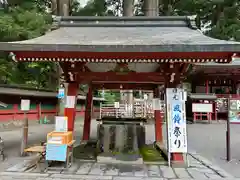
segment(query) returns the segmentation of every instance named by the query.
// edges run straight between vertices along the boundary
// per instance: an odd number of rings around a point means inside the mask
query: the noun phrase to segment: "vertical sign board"
[[[68,130],[68,117],[64,116],[55,116],[55,132],[67,132]]]
[[[22,131],[23,135],[22,133],[21,149],[21,155],[23,156],[25,154],[24,150],[27,146],[28,142],[28,122],[27,113],[26,115],[27,111],[31,110],[30,109],[30,100],[25,99],[21,99],[21,110],[24,111],[24,122]]]
[[[167,118],[168,148],[169,153],[187,153],[187,141],[186,122],[185,103],[186,99],[186,95],[183,89],[177,88],[167,88],[166,97],[167,95],[167,103],[166,101],[167,107]]]
[[[22,99],[21,100],[21,110],[24,111],[29,111],[30,109],[30,100]]]

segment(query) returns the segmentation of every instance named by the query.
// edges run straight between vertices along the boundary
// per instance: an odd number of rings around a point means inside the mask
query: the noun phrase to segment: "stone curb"
[[[15,177],[19,176],[32,177],[49,177],[49,174],[45,173],[33,173],[19,172],[13,172],[15,173],[11,172],[1,172],[0,174],[0,178],[2,176],[10,176]]]
[[[112,176],[108,176],[94,175],[79,175],[73,174],[75,175],[67,174],[53,174],[49,177],[51,178],[62,179],[77,179],[92,180],[112,180],[113,178]]]
[[[233,178],[234,180],[234,176],[226,172],[226,171],[219,167],[213,164],[212,162],[200,155],[195,152],[191,153],[188,153],[188,155],[189,155],[195,159],[200,162],[205,166],[214,171],[221,176],[225,178]]]

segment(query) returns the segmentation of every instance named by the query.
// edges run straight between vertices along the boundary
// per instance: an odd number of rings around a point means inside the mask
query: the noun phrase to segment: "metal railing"
[[[100,107],[100,118],[105,117],[133,117],[133,113],[132,106],[131,104],[119,104],[119,106],[117,109],[114,104],[101,104]]]
[[[120,102],[118,107],[115,106],[115,104],[100,104],[100,119],[104,117],[108,117],[125,118],[145,118],[149,119],[154,118],[154,114],[153,105],[151,100],[148,101],[146,100],[142,101],[134,101],[134,103],[132,104],[120,104]],[[164,105],[163,103],[163,108],[161,109],[164,109]]]

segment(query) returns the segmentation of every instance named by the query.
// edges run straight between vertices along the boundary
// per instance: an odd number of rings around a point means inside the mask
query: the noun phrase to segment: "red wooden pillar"
[[[163,137],[162,128],[162,124],[163,120],[161,114],[161,110],[154,110],[155,126],[155,138],[156,142],[164,143],[163,142]],[[160,99],[159,89],[157,88],[155,88],[154,93],[154,98],[158,98]]]
[[[74,131],[74,127],[76,112],[76,102],[73,108],[66,107],[68,108],[65,107],[64,111],[64,115],[68,117],[68,131]],[[77,98],[78,92],[78,83],[69,83],[67,89],[68,87],[67,92],[67,96],[75,96],[75,98]]]
[[[41,116],[41,103],[37,103],[36,107],[37,113],[37,120],[40,120]]]
[[[174,76],[176,77],[175,82],[171,83],[170,82],[170,78],[166,78],[165,81],[165,88],[172,88],[176,88],[177,86],[180,82],[180,76],[181,75],[177,74]],[[171,161],[179,163],[184,163],[184,160],[183,153],[171,153]],[[166,93],[166,89],[165,90]]]
[[[92,105],[93,95],[92,91],[92,87],[90,85],[89,87],[86,99],[85,110],[84,124],[83,133],[83,140],[85,141],[89,140],[90,136],[91,123],[91,119]]]

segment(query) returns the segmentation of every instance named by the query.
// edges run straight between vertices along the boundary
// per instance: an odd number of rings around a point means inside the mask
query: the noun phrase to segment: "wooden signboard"
[[[213,111],[213,104],[211,103],[192,103],[192,112],[196,113],[194,112],[203,113],[212,113]]]

